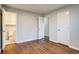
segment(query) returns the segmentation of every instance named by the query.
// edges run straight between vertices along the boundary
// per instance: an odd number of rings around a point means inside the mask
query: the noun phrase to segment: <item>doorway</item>
[[[5,46],[9,44],[16,43],[16,13],[12,12],[5,11],[3,8],[3,51],[5,47]]]
[[[39,16],[38,25],[38,32],[39,30],[38,35],[39,35],[38,38],[43,40],[47,40],[48,42],[49,38],[49,21],[48,17],[45,17],[41,16],[43,17]]]
[[[49,39],[49,18],[48,17],[44,17],[44,39],[48,41]]]
[[[2,11],[0,9],[0,54],[2,50]]]
[[[7,12],[7,16],[8,16],[6,20],[6,29],[7,35],[6,44],[11,44],[16,42],[16,14],[11,12]],[[10,16],[9,17],[9,15],[10,15]],[[9,18],[10,18],[10,19],[9,20]]]
[[[38,39],[44,39],[44,20],[42,16],[39,16],[38,23]]]

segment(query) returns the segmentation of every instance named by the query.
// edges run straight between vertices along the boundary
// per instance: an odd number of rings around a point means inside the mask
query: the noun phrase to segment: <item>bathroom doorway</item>
[[[6,20],[6,29],[7,35],[6,44],[11,44],[16,42],[16,14],[11,12],[7,12],[7,16],[8,16]]]
[[[9,44],[16,43],[16,13],[7,11],[6,12],[3,8],[3,51],[5,47],[5,46]]]

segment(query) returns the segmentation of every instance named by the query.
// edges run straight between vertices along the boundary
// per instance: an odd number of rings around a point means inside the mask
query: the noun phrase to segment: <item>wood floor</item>
[[[49,41],[40,40],[37,40],[33,41],[21,43],[14,44],[10,44],[6,46],[4,51],[3,54],[79,54],[79,51],[77,51],[73,49],[68,47],[68,46],[57,43],[56,43]]]

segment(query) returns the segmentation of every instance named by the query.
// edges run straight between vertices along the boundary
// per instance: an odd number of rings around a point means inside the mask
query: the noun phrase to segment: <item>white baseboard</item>
[[[77,47],[71,46],[70,44],[66,44],[65,42],[65,45],[69,46],[71,48],[79,51],[79,48]],[[60,42],[55,40],[50,40],[50,41],[63,44],[63,43]]]
[[[49,39],[50,41],[58,43],[58,41]]]
[[[21,43],[30,41],[34,40],[38,40],[36,39],[30,39],[28,40],[20,41],[16,41],[16,43]]]
[[[69,45],[70,48],[74,49],[79,51],[79,48],[77,47],[76,47]]]

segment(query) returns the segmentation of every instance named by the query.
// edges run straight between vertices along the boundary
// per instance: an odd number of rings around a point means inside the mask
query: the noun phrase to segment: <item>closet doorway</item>
[[[48,41],[49,39],[49,18],[48,17],[44,17],[44,39]]]

